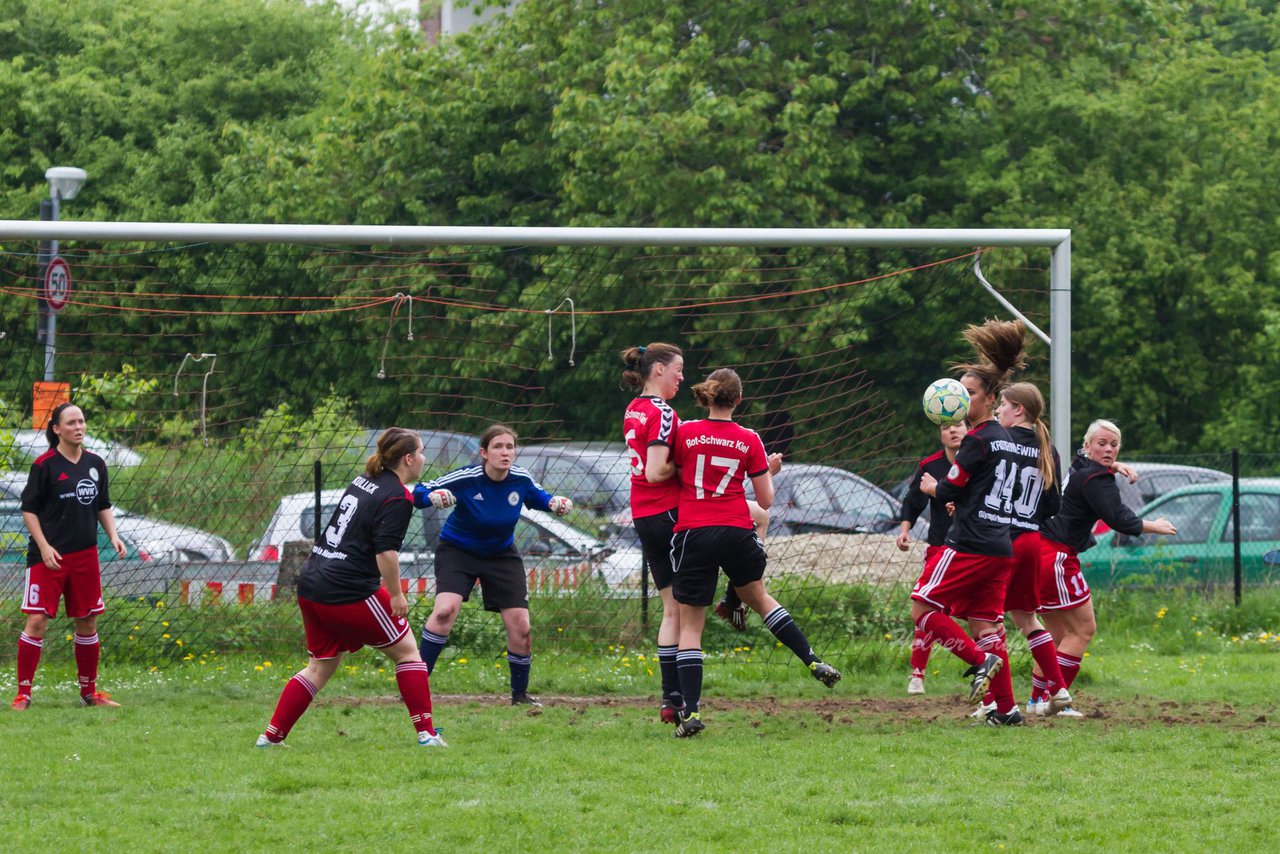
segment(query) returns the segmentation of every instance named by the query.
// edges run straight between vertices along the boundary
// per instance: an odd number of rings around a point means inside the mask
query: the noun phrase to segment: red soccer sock
[[[42,638],[34,638],[23,632],[19,636],[17,666],[18,696],[30,697],[35,673],[37,669],[42,652],[43,642]]]
[[[77,633],[74,637],[74,651],[81,696],[87,697],[95,693],[101,647],[98,635],[83,636]]]
[[[1057,660],[1063,680],[1063,685],[1069,689],[1073,683],[1080,670],[1082,662],[1082,658],[1077,657],[1058,651]]]
[[[1033,672],[1032,677],[1032,689],[1030,701],[1034,703],[1038,703],[1049,700],[1049,693],[1047,680]]]
[[[938,644],[970,665],[980,665],[984,659],[984,653],[980,651],[972,639],[949,617],[938,611],[929,611],[916,622],[917,630],[932,634]]]
[[[436,735],[432,720],[432,708],[427,665],[421,661],[408,661],[396,665],[396,678],[402,699],[409,712],[411,720],[417,732],[425,732],[431,735]]]
[[[910,660],[913,677],[924,678],[926,674],[927,666],[934,639],[933,634],[915,628]]]
[[[277,743],[285,739],[294,725],[307,709],[314,698],[318,690],[312,682],[300,672],[292,677],[284,688],[270,722],[265,731],[268,740]]]
[[[997,655],[1004,664],[991,680],[990,689],[996,703],[997,711],[1002,714],[1007,714],[1017,705],[1013,694],[1007,649],[1002,631],[982,637],[978,642],[977,648],[985,654],[989,653]]]
[[[1043,629],[1028,635],[1027,642],[1034,660],[1047,682],[1046,691],[1051,695],[1066,684],[1058,662],[1058,652],[1051,634]]]

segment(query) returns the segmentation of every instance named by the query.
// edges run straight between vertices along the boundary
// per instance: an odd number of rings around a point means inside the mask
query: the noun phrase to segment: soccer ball
[[[925,391],[922,402],[925,415],[934,423],[943,426],[961,423],[968,415],[970,400],[968,390],[958,381],[949,377],[934,381]]]

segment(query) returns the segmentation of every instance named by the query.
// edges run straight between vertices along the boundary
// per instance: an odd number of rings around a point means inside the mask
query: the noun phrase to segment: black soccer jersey
[[[941,481],[946,477],[951,465],[944,452],[940,450],[920,461],[910,483],[902,504],[898,520],[914,524],[926,506],[930,506],[930,520],[926,540],[929,545],[942,545],[951,524],[951,516],[946,507],[947,502],[938,498],[925,495],[919,488],[923,473],[931,474],[936,480]]]
[[[956,509],[945,543],[959,552],[996,556],[1013,556],[1009,532],[1012,513],[1013,482],[1016,469],[1008,433],[997,421],[989,420],[973,428],[964,438],[946,478],[938,482],[936,494],[943,502],[954,501]]]
[[[1053,485],[1046,484],[1040,468],[1040,455],[1039,440],[1034,429],[1015,425],[1007,430],[1013,444],[1011,451],[1016,470],[1013,476],[1013,489],[1011,537],[1015,538],[1022,533],[1039,530],[1041,523],[1056,513],[1060,504],[1061,465],[1056,449],[1052,449],[1055,477]]]
[[[1092,532],[1096,522],[1100,519],[1113,529],[1126,534],[1137,535],[1142,533],[1143,523],[1122,501],[1111,469],[1078,454],[1074,459],[1058,513],[1041,524],[1041,533],[1045,538],[1072,548],[1078,553],[1086,550],[1096,544]]]
[[[357,476],[344,492],[333,515],[299,576],[298,595],[302,598],[325,604],[345,604],[360,601],[374,594],[382,582],[375,556],[383,551],[398,551],[401,547],[414,510],[411,495],[394,472],[385,471],[374,478]]]
[[[21,510],[37,515],[45,538],[54,549],[63,555],[97,546],[98,512],[110,508],[107,468],[103,458],[83,449],[79,461],[73,463],[56,449],[51,449],[34,460],[22,495]],[[39,548],[31,537],[27,555],[28,566],[41,562]]]

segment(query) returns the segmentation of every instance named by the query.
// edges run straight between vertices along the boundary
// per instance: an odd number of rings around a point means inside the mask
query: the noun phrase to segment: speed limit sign
[[[68,303],[71,291],[72,283],[68,264],[61,257],[55,257],[49,264],[45,277],[44,286],[44,297],[50,309],[55,312],[62,310]]]

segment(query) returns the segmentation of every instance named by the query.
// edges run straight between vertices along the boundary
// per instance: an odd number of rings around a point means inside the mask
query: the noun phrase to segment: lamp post
[[[59,220],[60,201],[74,199],[87,177],[85,170],[75,167],[57,166],[48,168],[45,174],[50,186],[50,199],[47,204],[42,202],[41,209],[41,219]],[[42,303],[46,313],[44,381],[53,382],[54,372],[56,325],[56,314],[52,306]],[[58,242],[54,240],[49,242],[46,266],[57,258]],[[45,279],[42,271],[42,284]]]

